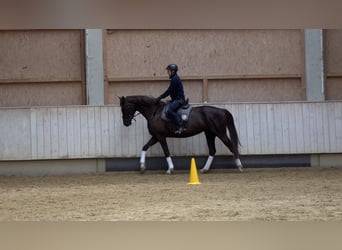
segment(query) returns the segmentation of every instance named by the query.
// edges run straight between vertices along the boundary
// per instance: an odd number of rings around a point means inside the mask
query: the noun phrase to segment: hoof
[[[201,170],[200,168],[200,173],[204,174],[209,172],[211,170],[209,169],[202,168]]]
[[[166,172],[166,174],[171,175],[173,174],[173,169],[168,169]]]
[[[236,159],[235,162],[237,167],[239,171],[239,172],[243,172],[243,166],[240,160],[241,159]]]
[[[143,164],[141,164],[140,167],[140,174],[144,174],[146,169],[145,165]]]

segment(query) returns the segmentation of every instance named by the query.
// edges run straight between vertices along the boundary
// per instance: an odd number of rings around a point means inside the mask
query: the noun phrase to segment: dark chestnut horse
[[[160,118],[165,104],[164,102],[155,103],[155,98],[146,96],[128,96],[126,97],[119,97],[122,114],[123,124],[126,126],[130,126],[137,111],[143,115],[147,121],[148,129],[152,137],[143,147],[142,149],[140,161],[140,168],[142,173],[146,170],[145,161],[146,151],[153,145],[158,142],[160,143],[164,152],[168,165],[168,169],[166,173],[171,174],[174,168],[170,155],[166,139],[166,137],[176,137],[181,138],[193,136],[202,132],[204,132],[206,137],[209,150],[209,156],[205,165],[201,170],[202,173],[208,172],[216,152],[215,143],[215,139],[216,137],[220,138],[233,154],[236,165],[241,172],[243,167],[239,158],[240,156],[238,148],[239,144],[239,138],[234,123],[233,115],[228,110],[209,106],[203,106],[193,107],[189,115],[189,119],[185,125],[186,131],[179,135],[174,134],[175,126],[171,121],[168,122]],[[227,135],[227,127],[229,132],[230,138]]]

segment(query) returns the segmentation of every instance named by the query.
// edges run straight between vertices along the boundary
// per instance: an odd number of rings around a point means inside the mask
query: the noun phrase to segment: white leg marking
[[[140,160],[140,164],[145,164],[146,152],[147,151],[142,151],[141,154]]]
[[[209,156],[205,165],[205,166],[199,171],[203,173],[208,172],[211,166],[212,162],[214,158],[214,156]]]
[[[235,160],[236,165],[241,173],[242,171],[243,173],[243,166],[239,158]]]
[[[145,165],[146,151],[142,151],[141,153],[140,162],[140,170],[142,174],[144,172],[146,168]]]
[[[172,172],[174,168],[174,167],[171,157],[167,157],[166,159],[168,164],[168,169],[166,173],[168,174],[172,174]]]

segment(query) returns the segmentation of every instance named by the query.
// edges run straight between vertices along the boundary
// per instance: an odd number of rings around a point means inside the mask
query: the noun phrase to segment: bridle
[[[128,117],[130,121],[131,120],[134,120],[136,123],[136,119],[135,118],[142,113],[139,112],[137,114],[135,111],[132,115],[131,113],[130,110],[131,112],[131,107],[136,105],[132,104],[126,104],[127,108],[126,108],[129,113]]]
[[[138,112],[137,113],[133,115],[132,120],[134,120],[136,122],[135,116],[136,117],[142,113]]]

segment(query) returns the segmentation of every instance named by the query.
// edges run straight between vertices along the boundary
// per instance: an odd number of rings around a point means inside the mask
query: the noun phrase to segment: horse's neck
[[[137,111],[141,113],[147,120],[150,120],[154,114],[155,114],[157,110],[157,106],[152,104],[142,103],[137,103],[136,105]]]

